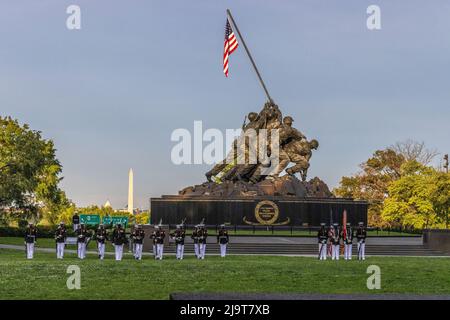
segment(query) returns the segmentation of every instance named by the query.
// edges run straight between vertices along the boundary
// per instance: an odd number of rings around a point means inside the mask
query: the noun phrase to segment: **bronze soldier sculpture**
[[[221,162],[217,164],[209,171],[205,174],[208,181],[212,181],[211,178],[212,176],[216,176],[223,171],[229,178],[224,178],[225,181],[234,176],[234,172],[236,172],[236,168],[238,161],[238,156],[241,154],[246,154],[246,150],[248,150],[246,141],[245,136],[245,132],[249,130],[255,130],[257,133],[259,129],[263,127],[266,118],[260,117],[256,112],[250,112],[248,115],[249,124],[244,123],[242,127],[243,131],[240,137],[233,142],[232,149],[228,154],[226,158]],[[229,167],[229,170],[225,170]],[[231,173],[227,173],[231,171]]]
[[[284,169],[289,175],[294,175],[300,173],[302,181],[306,180],[309,165],[309,161],[312,155],[312,150],[316,150],[319,145],[317,140],[307,141],[306,137],[298,130],[292,126],[293,118],[289,116],[282,118],[282,114],[278,106],[271,101],[266,103],[259,114],[252,112],[248,114],[249,123],[243,125],[243,133],[240,138],[234,141],[232,149],[225,159],[220,163],[215,165],[206,175],[208,181],[215,181],[220,184],[223,181],[241,181],[253,183],[259,182],[267,178],[276,179]],[[261,129],[265,129],[267,134],[266,141],[267,159],[260,159],[260,146],[257,142],[261,139],[248,139],[251,134],[259,134]],[[277,130],[278,134],[278,139],[277,143],[279,152],[275,151],[275,141],[272,141],[272,130]],[[291,162],[295,164],[291,168],[287,168]]]
[[[319,144],[317,140],[314,139],[309,142],[305,140],[299,141],[292,141],[283,147],[284,151],[288,157],[286,167],[292,161],[295,165],[291,167],[286,169],[286,173],[293,175],[300,172],[302,181],[306,181],[307,173],[310,164],[309,162],[312,155],[312,150],[316,150],[318,148]]]

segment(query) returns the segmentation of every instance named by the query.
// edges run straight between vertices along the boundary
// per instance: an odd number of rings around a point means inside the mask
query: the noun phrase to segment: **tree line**
[[[336,196],[367,200],[369,204],[369,225],[376,227],[407,228],[415,229],[430,228],[448,228],[450,220],[450,174],[443,170],[442,166],[432,166],[432,162],[439,153],[435,150],[427,149],[423,142],[408,140],[383,149],[375,151],[369,159],[360,165],[360,171],[353,175],[342,177],[339,187],[333,190]]]

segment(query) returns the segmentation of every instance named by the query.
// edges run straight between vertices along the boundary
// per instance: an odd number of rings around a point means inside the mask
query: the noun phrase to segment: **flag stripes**
[[[225,29],[224,49],[223,58],[223,71],[226,77],[228,77],[228,73],[229,67],[228,63],[229,61],[229,55],[235,51],[237,49],[238,45],[237,38],[236,38],[229,22],[228,17],[227,19]]]

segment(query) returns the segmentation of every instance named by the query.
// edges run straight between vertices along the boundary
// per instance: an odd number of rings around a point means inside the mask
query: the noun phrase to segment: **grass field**
[[[64,260],[56,260],[53,253],[37,252],[34,260],[26,260],[22,251],[0,249],[0,299],[168,299],[171,292],[266,292],[289,293],[367,293],[371,294],[384,293],[442,294],[450,295],[450,258],[369,257],[365,262],[354,261],[319,261],[314,258],[301,257],[249,256],[229,256],[223,259],[217,256],[210,256],[203,260],[198,260],[189,255],[182,261],[175,260],[173,256],[168,256],[162,261],[156,261],[147,256],[141,261],[135,261],[128,254],[123,261],[115,262],[110,255],[103,261],[99,261],[94,254],[82,261],[76,259],[74,254],[68,254]],[[381,269],[381,290],[368,290],[366,286],[368,265],[378,265]],[[66,271],[69,265],[78,265],[81,270],[81,290],[68,290],[65,284],[69,275]]]

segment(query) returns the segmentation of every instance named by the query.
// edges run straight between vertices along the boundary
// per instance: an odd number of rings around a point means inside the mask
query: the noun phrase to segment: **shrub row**
[[[18,227],[0,226],[0,237],[24,237],[27,227]],[[57,226],[37,226],[37,238],[52,238],[54,237]],[[76,236],[71,225],[70,226],[66,226],[67,236]],[[97,229],[97,226],[87,226],[87,229],[93,231]],[[110,225],[106,225],[105,227],[110,230],[113,227]],[[128,233],[130,229],[126,229]]]
[[[0,236],[3,237],[24,237],[26,229],[27,228],[7,227],[0,227]],[[50,227],[44,226],[40,226],[42,227],[37,228],[38,233],[37,234],[38,238],[52,238],[54,237],[55,229]]]

